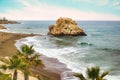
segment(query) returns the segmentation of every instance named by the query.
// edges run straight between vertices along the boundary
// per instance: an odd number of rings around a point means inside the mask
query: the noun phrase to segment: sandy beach
[[[33,36],[35,35],[27,34],[17,34],[2,32],[0,32],[0,56],[11,56],[17,52],[17,50],[15,46],[14,47],[15,41],[16,40],[29,36]]]
[[[66,65],[58,61],[57,59],[53,58],[49,58],[45,56],[41,56],[40,58],[42,59],[45,66],[44,68],[41,68],[41,66],[35,67],[34,65],[31,69],[31,71],[35,74],[39,74],[40,76],[42,75],[45,80],[61,80],[61,74],[65,71],[70,71],[66,66]],[[36,36],[32,34],[33,35],[29,34],[16,34],[12,33],[0,32],[0,56],[2,57],[9,56],[7,57],[14,55],[12,54],[16,54],[17,50],[17,49],[14,44],[15,44],[16,40],[18,40],[22,38],[24,38],[30,36]]]

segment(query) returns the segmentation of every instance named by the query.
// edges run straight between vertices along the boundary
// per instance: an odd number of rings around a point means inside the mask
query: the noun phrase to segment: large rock
[[[85,32],[80,28],[76,25],[78,24],[70,18],[59,18],[56,22],[56,24],[52,25],[49,26],[49,30],[48,34],[50,35],[57,36],[64,36],[68,35],[75,36],[86,36]]]

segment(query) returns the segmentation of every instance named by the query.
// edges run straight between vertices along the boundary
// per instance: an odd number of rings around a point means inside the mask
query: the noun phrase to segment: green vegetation
[[[29,78],[30,70],[29,70],[31,65],[35,65],[36,66],[40,65],[44,66],[42,62],[39,58],[40,55],[34,53],[33,45],[31,46],[24,45],[21,47],[21,51],[18,50],[17,56],[18,54],[18,56],[23,58],[27,66],[26,67],[25,71],[23,72],[24,74],[25,80],[29,80]]]
[[[0,73],[0,80],[13,80],[11,78],[11,74],[5,74],[1,72]]]
[[[22,49],[17,51],[19,52],[15,55],[14,55],[8,59],[1,59],[1,62],[2,60],[5,64],[6,62],[6,64],[0,66],[1,69],[5,70],[9,69],[12,70],[10,69],[14,70],[13,76],[12,80],[17,80],[17,78],[18,70],[22,71],[24,75],[24,80],[29,80],[29,75],[33,75],[32,74],[30,70],[30,68],[32,65],[39,66],[37,65],[42,65],[44,67],[43,63],[42,62],[39,58],[40,55],[34,53],[34,51],[33,46],[30,46],[24,45],[20,48]],[[43,80],[41,77],[37,76],[38,80]],[[2,80],[1,78],[0,80]]]
[[[13,80],[17,80],[17,76],[18,72],[16,71],[21,70],[27,65],[21,60],[23,59],[21,59],[16,56],[13,56],[7,60],[6,61],[7,65],[1,65],[1,67],[0,68],[5,70],[9,69],[12,70],[10,69],[14,70],[13,76]]]
[[[109,73],[108,71],[104,71],[104,72],[100,74],[100,68],[98,67],[90,67],[92,68],[87,68],[86,75],[87,73],[87,78],[84,77],[83,74],[79,73],[76,73],[73,75],[81,79],[82,80],[107,80],[103,78]]]
[[[7,20],[4,16],[3,19],[0,19],[0,24],[19,24],[19,22],[13,21],[11,21]]]

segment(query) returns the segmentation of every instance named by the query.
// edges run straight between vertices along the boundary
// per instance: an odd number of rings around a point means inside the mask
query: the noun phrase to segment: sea
[[[120,21],[77,21],[78,25],[79,26],[84,30],[87,35],[88,36],[67,36],[59,37],[49,36],[47,35],[48,31],[48,26],[52,24],[55,24],[55,21],[18,21],[22,24],[3,24],[8,28],[1,31],[7,32],[18,33],[37,34],[41,34],[44,36],[38,36],[23,38],[25,39],[16,41],[16,46],[19,46],[19,44],[35,45],[34,46],[35,51],[43,54],[49,57],[56,58],[61,62],[65,64],[66,64],[69,69],[72,69],[73,72],[77,72],[82,73],[85,75],[86,68],[94,66],[99,66],[101,70],[101,72],[106,70],[110,72],[105,78],[109,80],[120,80]],[[77,80],[75,79],[65,79],[68,80]]]

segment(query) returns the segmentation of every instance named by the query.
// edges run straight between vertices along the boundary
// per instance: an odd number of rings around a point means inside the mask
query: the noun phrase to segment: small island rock
[[[86,36],[85,32],[80,28],[76,25],[78,24],[70,18],[59,18],[56,22],[56,24],[55,25],[51,25],[49,26],[49,30],[48,35],[59,36],[68,36],[66,35],[75,36]]]

